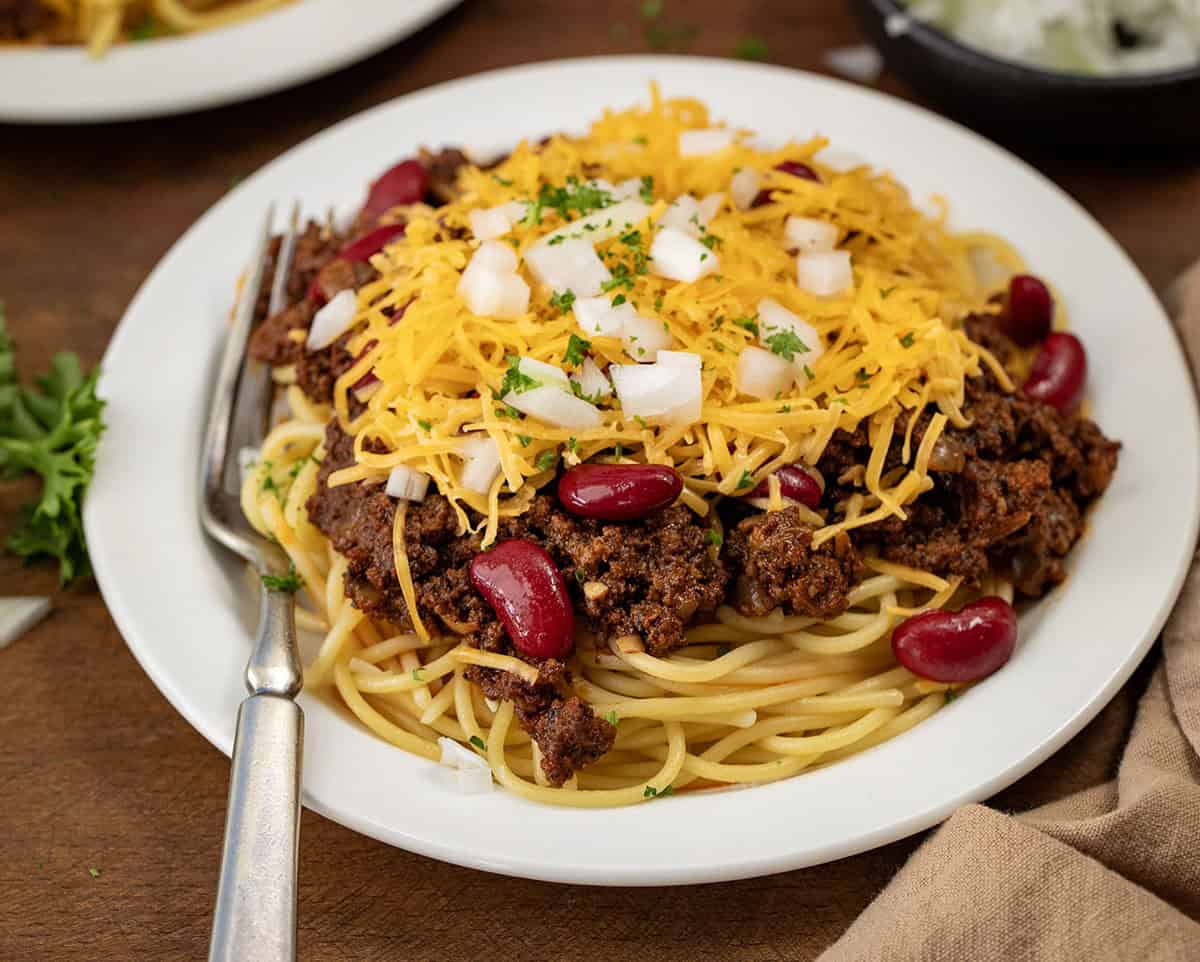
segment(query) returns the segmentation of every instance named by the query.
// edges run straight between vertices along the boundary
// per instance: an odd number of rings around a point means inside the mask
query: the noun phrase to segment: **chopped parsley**
[[[706,544],[716,547],[720,547],[723,543],[723,537],[719,531],[713,527],[705,531],[704,540]]]
[[[562,292],[553,292],[550,299],[550,305],[562,313],[566,313],[572,309],[576,299],[574,292],[568,289]]]
[[[564,220],[570,220],[572,212],[581,216],[614,204],[615,200],[610,193],[591,184],[582,183],[577,176],[568,176],[564,187],[553,187],[548,184],[542,185],[536,198],[528,205],[526,213],[521,223],[538,225],[542,224],[544,212],[548,210],[556,213]]]
[[[701,238],[700,243],[710,250],[720,247],[722,241],[720,237],[714,234],[707,233]]]
[[[615,726],[618,724],[618,716],[616,710],[610,710],[604,717],[609,724]]]
[[[418,668],[412,670],[411,675],[413,681],[418,682],[423,682],[424,680],[422,673],[422,669]]]
[[[806,364],[802,366],[805,374],[809,380],[815,380],[815,375],[812,369]]]
[[[507,187],[513,186],[513,181],[502,177],[496,174],[492,174],[491,177],[493,181],[502,186]]]
[[[140,21],[128,29],[128,36],[131,41],[140,42],[164,35],[168,32],[167,27],[148,12]]]
[[[486,744],[480,736],[476,735],[472,735],[469,740],[470,744],[482,750],[486,750]]]
[[[518,440],[522,447],[528,447],[532,440],[531,436],[523,435],[518,435]]]
[[[757,316],[747,316],[733,319],[731,323],[749,332],[755,336],[759,335],[760,331],[758,323]]]
[[[767,42],[762,37],[755,35],[747,35],[738,39],[733,54],[739,59],[758,61],[766,60],[769,56],[769,48]]]
[[[643,19],[651,20],[655,19],[661,15],[663,11],[663,0],[642,0],[640,7],[641,15]]]
[[[948,703],[952,702],[957,697],[955,691],[951,689],[947,689],[944,694],[945,696],[945,702]]]
[[[612,306],[616,307],[621,305],[627,302],[626,296],[622,293],[618,293],[612,300]]]
[[[737,490],[741,490],[755,486],[752,475],[748,470],[744,470],[737,484]]]
[[[784,414],[790,413],[792,409],[789,404],[783,404],[777,411],[777,413]]]
[[[864,386],[870,383],[871,377],[867,371],[863,368],[861,368],[856,371],[856,378],[860,384]]]
[[[303,587],[303,582],[297,572],[294,563],[290,563],[288,572],[284,575],[263,575],[261,579],[263,584],[266,589],[286,592],[291,594],[295,593]]]
[[[567,444],[567,448],[570,453],[576,453],[579,447],[579,443],[575,437],[569,437]]]
[[[673,794],[673,787],[669,785],[660,791],[653,786],[646,785],[643,796],[644,798],[667,797]]]
[[[645,418],[639,415],[635,415],[634,418],[635,422],[643,429],[646,429],[648,426]]]
[[[635,229],[627,232],[619,237],[620,242],[628,246],[634,248],[640,248],[642,240],[641,231]]]
[[[427,432],[431,431],[432,425],[430,421],[425,419],[418,419],[417,422],[418,426],[423,430]]]
[[[663,306],[663,295],[656,295],[654,302],[654,309],[657,311],[661,311]]]
[[[511,392],[522,393],[542,386],[541,382],[523,373],[520,369],[520,358],[509,354],[508,359],[508,367],[501,385],[500,391],[501,397]]]
[[[582,569],[576,567],[575,574],[575,579],[580,586],[584,585],[587,579],[585,574]]]
[[[896,290],[896,286],[892,286],[880,290],[880,295],[881,299],[886,299]]]
[[[614,447],[614,456],[619,459],[624,456],[624,450],[623,445],[619,442],[617,442]]]
[[[900,338],[900,345],[905,348],[911,348],[915,341],[914,333],[910,332]]]
[[[94,866],[88,868],[89,875],[94,879],[99,878],[102,874],[100,869]]]
[[[568,344],[564,352],[563,361],[575,365],[579,365],[583,363],[587,352],[592,347],[591,342],[572,333],[569,338]]]
[[[561,234],[553,237],[547,242],[549,246],[556,246],[563,243],[567,238],[567,236]]]
[[[639,192],[641,199],[646,203],[651,205],[654,201],[654,178],[650,175],[643,175],[640,180],[640,185]]]
[[[848,400],[844,397],[839,396],[832,399],[830,403],[841,404],[839,405],[848,406]]]
[[[557,450],[549,449],[540,453],[537,458],[535,464],[539,471],[544,471],[548,470],[554,466],[558,459]]]
[[[578,382],[574,380],[569,381],[571,390],[574,396],[593,405],[598,405],[603,398],[599,390],[593,395],[586,394]]]
[[[632,139],[632,143],[636,145],[643,146],[648,145],[648,138],[644,135],[637,135]]]
[[[767,336],[766,342],[772,352],[788,361],[792,361],[797,353],[806,353],[810,350],[793,330],[784,329]]]
[[[495,410],[496,417],[509,418],[516,420],[520,420],[522,416],[521,412],[511,405],[505,402],[500,402]]]
[[[731,651],[731,646],[726,643],[721,643],[716,646],[716,653],[719,658],[727,654]]]
[[[612,270],[612,276],[603,282],[601,286],[602,291],[606,293],[611,291],[616,288],[624,286],[628,290],[632,290],[635,282],[634,277],[626,263],[617,263]]]

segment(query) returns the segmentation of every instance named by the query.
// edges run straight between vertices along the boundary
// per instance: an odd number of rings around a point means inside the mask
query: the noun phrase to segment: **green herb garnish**
[[[16,380],[14,349],[6,330],[3,308],[0,304],[0,479],[12,479],[28,472],[39,475],[43,481],[40,498],[21,507],[6,547],[23,558],[47,556],[58,560],[61,585],[91,572],[81,518],[83,497],[93,475],[96,448],[104,427],[102,413],[105,402],[96,397],[97,369],[85,377],[77,354],[63,351],[53,357],[49,372],[35,378],[33,387],[21,387]]]
[[[911,348],[915,341],[914,333],[910,332],[900,338],[900,345],[905,348]]]
[[[731,323],[746,330],[757,337],[760,332],[758,321],[756,316],[749,316],[733,319]]]
[[[264,587],[270,590],[282,591],[293,595],[304,586],[303,582],[296,569],[294,563],[290,563],[288,572],[283,575],[263,575],[261,579]]]
[[[430,421],[425,419],[418,419],[417,422],[418,426],[423,430],[427,432],[431,432],[432,425]]]
[[[737,490],[742,490],[748,488],[753,487],[755,483],[751,474],[748,470],[744,470],[737,484]]]
[[[618,723],[618,716],[616,710],[610,710],[604,717],[607,722],[615,727]]]
[[[469,739],[470,744],[482,750],[486,750],[486,744],[480,736],[476,735],[472,735]]]
[[[512,392],[523,393],[542,386],[542,382],[523,373],[520,369],[520,358],[509,354],[508,359],[508,367],[501,385],[500,392],[502,397]]]
[[[566,313],[571,310],[576,299],[574,292],[568,289],[562,292],[553,292],[550,299],[550,305],[562,313]]]
[[[766,342],[772,352],[788,361],[792,361],[797,353],[806,353],[810,350],[793,330],[784,329],[770,335],[766,338]]]
[[[762,37],[755,35],[747,35],[738,39],[734,51],[734,56],[740,59],[759,61],[766,60],[769,56],[769,48],[767,42]]]
[[[723,543],[723,536],[716,528],[711,528],[705,531],[704,540],[706,544],[716,547],[720,547]]]
[[[553,467],[556,463],[558,459],[557,450],[549,449],[540,453],[537,458],[535,464],[539,471],[546,471]]]
[[[563,356],[563,361],[575,365],[579,365],[583,363],[587,352],[592,347],[591,342],[582,338],[572,333],[569,337],[568,344]]]

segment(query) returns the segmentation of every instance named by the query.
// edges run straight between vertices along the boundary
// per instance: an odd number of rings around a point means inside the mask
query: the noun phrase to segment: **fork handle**
[[[233,754],[225,836],[208,962],[291,962],[297,958],[297,882],[303,713],[299,706],[286,696],[260,692],[245,699],[240,706]]]

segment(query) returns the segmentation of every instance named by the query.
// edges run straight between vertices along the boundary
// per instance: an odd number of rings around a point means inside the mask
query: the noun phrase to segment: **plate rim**
[[[1088,701],[1050,732],[1019,762],[943,800],[854,838],[806,848],[801,856],[789,850],[718,867],[701,874],[689,866],[640,866],[621,870],[606,866],[604,878],[584,865],[516,857],[481,858],[453,845],[405,834],[403,840],[366,818],[342,811],[304,793],[307,806],[357,832],[417,853],[467,867],[547,881],[607,885],[686,884],[757,877],[860,853],[938,824],[964,803],[985,799],[1019,779],[1056,752],[1098,714],[1131,675],[1155,641],[1173,606],[1189,569],[1190,551],[1178,560],[1161,604],[1139,642]],[[765,71],[841,89],[851,88],[857,95],[920,114],[1020,169],[1063,201],[1123,262],[1133,282],[1167,315],[1138,267],[1115,239],[1070,195],[1024,161],[977,134],[922,107],[836,80],[775,65],[745,64],[714,58],[627,55],[576,58],[527,64],[479,73],[422,89],[370,108],[320,132],[264,166],[251,180],[270,178],[275,167],[313,140],[354,123],[368,123],[373,114],[395,108],[399,102],[444,96],[458,88],[490,79],[509,78],[611,62],[623,69],[668,73],[681,62],[749,74]],[[133,613],[124,609],[124,599],[109,578],[108,561],[103,548],[97,552],[96,578],[129,649],[157,687],[191,725],[228,756],[228,741],[206,730],[193,716],[183,695],[149,658],[150,651],[134,644]],[[129,329],[125,324],[163,266],[206,218],[232,203],[249,182],[221,200],[186,231],[158,263],[131,302],[105,354],[105,365],[118,351]],[[1200,489],[1196,490],[1188,507],[1187,539],[1194,545],[1200,522]],[[1188,374],[1178,333],[1167,317],[1175,362]],[[1196,435],[1200,435],[1200,419],[1193,390],[1185,413]],[[98,528],[97,511],[90,502],[85,508],[85,526],[90,537]]]
[[[460,4],[463,0],[376,0],[377,14],[393,14],[383,26],[369,31],[346,30],[333,50],[315,41],[300,58],[275,57],[275,69],[247,78],[235,72],[209,74],[206,84],[173,91],[150,84],[126,83],[122,91],[125,98],[97,105],[87,80],[108,83],[120,69],[132,80],[132,71],[178,70],[177,57],[188,67],[221,55],[212,47],[237,56],[246,45],[262,53],[287,32],[305,34],[307,21],[316,26],[322,17],[336,12],[344,0],[301,0],[293,5],[214,30],[156,39],[148,43],[117,45],[98,61],[90,60],[81,46],[0,46],[0,123],[31,125],[71,124],[82,125],[143,119],[195,112],[257,98],[299,85],[372,56],[392,44],[408,38]],[[74,80],[63,82],[63,89],[84,91],[74,99],[57,94],[53,103],[38,102],[4,90],[20,91],[23,80],[31,88],[42,70],[69,70]]]

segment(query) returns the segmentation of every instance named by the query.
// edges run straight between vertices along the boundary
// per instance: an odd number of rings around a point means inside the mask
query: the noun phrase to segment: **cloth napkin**
[[[1161,650],[1129,730],[1100,725],[1087,749],[1120,757],[1115,778],[1020,813],[1009,814],[982,804],[960,809],[923,844],[841,938],[820,956],[819,962],[942,960],[949,962],[1123,962],[1200,961],[1200,560],[1197,556],[1162,637]],[[1198,263],[1167,296],[1194,373],[1200,382],[1200,267]],[[1127,738],[1122,751],[1115,742]]]

